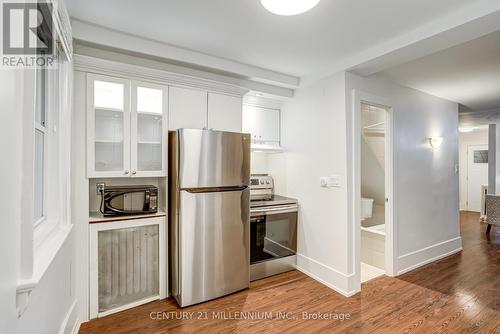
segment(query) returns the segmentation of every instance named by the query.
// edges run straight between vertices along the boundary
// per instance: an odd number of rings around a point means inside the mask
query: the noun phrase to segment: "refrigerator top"
[[[178,157],[178,185],[180,189],[233,187],[238,186],[248,186],[250,177],[250,148],[251,140],[249,134],[208,130],[190,129],[179,129],[176,133],[175,138],[171,144],[176,145],[176,149]]]

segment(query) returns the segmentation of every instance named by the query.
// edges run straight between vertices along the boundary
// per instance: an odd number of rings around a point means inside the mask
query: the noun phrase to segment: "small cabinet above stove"
[[[243,104],[243,115],[242,126],[243,132],[251,134],[252,142],[252,151],[281,151],[280,140],[280,117],[281,111],[278,109],[266,108],[253,105]]]

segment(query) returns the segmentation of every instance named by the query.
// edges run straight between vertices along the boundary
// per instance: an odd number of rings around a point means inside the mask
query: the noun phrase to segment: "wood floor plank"
[[[395,278],[383,276],[362,284],[362,292],[348,299],[300,272],[294,271],[253,282],[250,289],[208,302],[180,310],[172,299],[155,302],[82,324],[80,330],[81,334],[180,333],[377,333],[383,334],[402,333],[487,333],[500,334],[500,229],[493,229],[488,237],[484,232],[485,228],[479,221],[478,214],[466,212],[461,214],[461,231],[464,251]],[[303,311],[309,316],[329,315],[337,317],[328,319],[304,318]],[[235,319],[238,314],[253,314],[257,319]],[[181,317],[187,314],[193,314],[192,320]],[[337,319],[341,315],[347,315],[349,319]],[[152,319],[151,315],[164,317],[160,319]]]

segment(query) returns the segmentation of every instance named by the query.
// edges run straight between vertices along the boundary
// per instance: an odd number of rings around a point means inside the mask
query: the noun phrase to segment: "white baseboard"
[[[350,297],[356,293],[356,291],[348,291],[351,275],[347,275],[336,270],[315,260],[300,254],[297,254],[297,269],[308,276],[332,289],[346,297]]]
[[[397,275],[403,274],[422,266],[461,251],[462,249],[462,242],[461,237],[456,237],[424,248],[413,252],[408,253],[398,257]]]
[[[80,324],[80,322],[78,314],[78,304],[77,300],[74,300],[67,313],[61,325],[59,330],[59,334],[77,334],[79,330]]]

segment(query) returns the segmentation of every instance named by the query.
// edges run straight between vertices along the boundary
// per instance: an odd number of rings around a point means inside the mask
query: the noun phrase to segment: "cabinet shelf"
[[[155,112],[141,111],[137,111],[137,113],[140,117],[141,115],[150,116],[155,116],[161,119],[162,118],[162,114]]]
[[[166,212],[162,211],[158,211],[157,213],[147,214],[133,215],[113,216],[105,217],[102,213],[98,212],[90,212],[89,215],[89,223],[91,224],[98,223],[102,223],[116,221],[122,221],[139,219],[159,217],[164,217],[166,216]]]
[[[103,140],[98,139],[94,140],[95,143],[104,144],[122,144],[123,142],[123,140]]]

